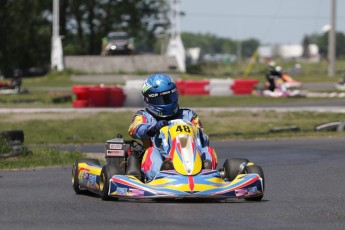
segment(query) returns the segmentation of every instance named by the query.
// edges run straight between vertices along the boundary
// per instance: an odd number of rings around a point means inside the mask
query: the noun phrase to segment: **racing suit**
[[[140,139],[143,143],[146,148],[146,150],[141,163],[141,170],[146,176],[147,180],[152,180],[159,171],[162,164],[164,160],[170,160],[170,155],[154,145],[153,142],[157,141],[154,137],[150,137],[147,133],[150,127],[151,127],[161,120],[165,120],[163,118],[156,117],[150,113],[146,110],[139,110],[133,117],[131,124],[128,131],[129,135],[135,139]],[[180,108],[177,113],[177,114],[172,117],[166,120],[180,119],[187,120],[191,122],[199,128],[200,137],[201,141],[202,149],[201,148],[202,155],[201,157],[203,161],[210,160],[212,164],[212,169],[216,169],[217,165],[217,156],[215,150],[211,147],[209,145],[208,137],[202,133],[202,125],[196,113],[190,109]]]

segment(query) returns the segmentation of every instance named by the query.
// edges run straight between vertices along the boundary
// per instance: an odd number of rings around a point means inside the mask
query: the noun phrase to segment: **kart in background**
[[[275,88],[273,91],[269,89],[269,83],[266,82],[264,86],[256,86],[253,92],[254,95],[258,96],[262,96],[278,98],[283,97],[306,97],[306,93],[302,90],[294,88],[291,83],[289,86],[282,78],[277,78],[274,80],[275,84]]]
[[[77,194],[81,193],[86,190],[100,195],[103,200],[124,198],[127,199],[141,199],[145,198],[156,199],[183,199],[181,198],[218,199],[238,198],[253,201],[260,201],[264,193],[264,174],[262,168],[246,159],[242,158],[230,158],[225,160],[223,167],[217,170],[211,168],[211,161],[207,160],[202,162],[200,150],[201,142],[199,137],[200,133],[197,127],[190,122],[178,119],[171,121],[169,125],[162,128],[159,133],[155,138],[154,142],[167,152],[170,156],[171,160],[164,161],[160,170],[152,181],[148,181],[141,172],[137,170],[140,166],[141,159],[145,151],[144,147],[138,142],[134,140],[126,141],[119,136],[106,142],[105,165],[101,165],[98,160],[92,159],[82,159],[75,162],[72,169],[72,183],[74,190]]]
[[[294,79],[289,75],[285,73],[283,73],[281,79],[282,77],[283,83],[285,88],[290,89],[297,88],[301,88],[303,85],[303,83],[299,81],[297,81]]]

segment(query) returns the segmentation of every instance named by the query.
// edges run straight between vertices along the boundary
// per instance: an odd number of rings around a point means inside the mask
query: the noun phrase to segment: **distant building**
[[[303,47],[304,46],[296,44],[298,45],[292,45],[270,46],[261,46],[257,49],[259,50],[260,61],[265,62],[269,61],[276,57],[279,57],[285,60],[299,60],[299,61],[303,60],[312,62],[316,62],[320,61],[320,57],[319,50],[318,46],[315,44],[310,44],[309,47],[309,58],[303,58]]]

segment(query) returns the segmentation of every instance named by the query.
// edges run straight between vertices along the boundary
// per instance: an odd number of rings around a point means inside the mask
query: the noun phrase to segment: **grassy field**
[[[75,160],[83,157],[84,155],[83,153],[75,151],[64,151],[53,149],[44,148],[38,147],[30,147],[33,154],[27,155],[22,155],[18,157],[14,157],[5,159],[0,159],[0,170],[21,169],[25,169],[41,167],[55,166],[68,165],[70,166]]]
[[[113,137],[119,133],[123,135],[125,139],[129,138],[127,131],[133,112],[133,111],[126,112],[73,113],[69,114],[63,113],[2,114],[0,114],[0,126],[2,130],[23,130],[25,135],[25,144],[34,154],[14,158],[4,159],[0,159],[0,169],[5,169],[43,167],[57,165],[70,165],[77,159],[83,157],[83,153],[60,151],[41,146],[52,145],[77,144],[94,143],[100,144]],[[345,137],[345,132],[319,132],[313,130],[315,126],[325,122],[344,120],[344,114],[304,112],[280,113],[271,111],[265,112],[246,112],[242,111],[232,112],[197,111],[203,123],[205,132],[209,135],[211,142],[215,140],[240,140],[249,139],[282,138],[329,137]],[[272,132],[275,128],[282,127],[298,127],[300,131]]]
[[[71,144],[94,143],[102,143],[120,133],[126,138],[129,138],[127,131],[132,117],[133,111],[126,112],[110,112],[88,113],[50,113],[16,114],[0,114],[0,125],[3,130],[23,130],[25,134],[25,143],[29,145],[44,144]],[[344,120],[344,114],[330,113],[300,112],[286,113],[282,113],[270,111],[264,112],[248,112],[244,111],[230,112],[214,112],[201,110],[203,111],[197,111],[204,125],[205,131],[213,140],[230,139],[265,138],[294,136],[292,137],[321,136],[345,136],[345,132],[314,132],[315,126],[326,122]],[[287,126],[298,126],[301,131],[296,133],[270,133],[270,129],[277,127],[285,127]]]

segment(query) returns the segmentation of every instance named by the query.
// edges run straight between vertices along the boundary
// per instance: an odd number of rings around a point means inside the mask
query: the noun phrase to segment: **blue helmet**
[[[150,112],[156,116],[163,118],[172,116],[176,114],[179,108],[178,101],[178,94],[176,86],[173,80],[168,75],[162,74],[154,74],[146,79],[143,85],[142,92],[147,108]]]

